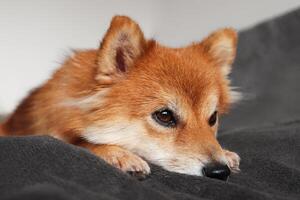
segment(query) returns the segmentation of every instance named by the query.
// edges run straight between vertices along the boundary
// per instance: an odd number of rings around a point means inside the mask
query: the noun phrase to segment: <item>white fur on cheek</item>
[[[90,127],[85,130],[83,136],[86,139],[90,142],[96,144],[107,144],[118,145],[123,147],[155,163],[156,160],[160,160],[170,156],[166,149],[161,146],[158,141],[155,140],[155,138],[149,137],[146,133],[146,131],[141,122],[125,121],[117,120],[112,123],[106,123],[105,125],[99,126]]]
[[[83,135],[85,139],[92,143],[99,144],[110,144],[126,146],[130,144],[131,145],[135,145],[136,142],[140,142],[138,140],[139,136],[139,132],[141,135],[143,128],[139,123],[114,121],[114,123],[107,123],[101,126],[95,126],[89,127],[85,130]]]
[[[104,98],[107,94],[109,90],[110,89],[101,89],[103,90],[99,91],[92,95],[84,96],[86,97],[75,98],[71,98],[66,100],[61,103],[64,106],[77,107],[83,109],[87,109],[95,104],[99,105],[100,104],[103,102]]]

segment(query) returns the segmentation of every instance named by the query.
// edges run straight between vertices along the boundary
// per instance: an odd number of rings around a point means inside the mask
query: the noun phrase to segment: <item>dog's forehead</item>
[[[152,81],[153,87],[155,89],[155,85],[159,88],[157,92],[161,98],[167,100],[172,107],[189,107],[193,109],[198,110],[204,107],[208,108],[199,112],[211,112],[211,110],[215,109],[218,99],[219,88],[218,85],[218,73],[214,66],[211,65],[206,57],[196,54],[192,51],[184,49],[160,49],[149,57],[144,63],[143,76],[147,76],[148,80]]]
[[[160,79],[159,83],[163,85],[163,87],[172,89],[177,91],[177,93],[189,98],[195,103],[200,100],[200,101],[204,98],[209,98],[212,93],[216,93],[218,83],[219,79],[218,72],[209,59],[205,57],[205,55],[198,54],[193,51],[189,49],[169,49],[164,51],[159,51],[158,59],[153,59],[157,61],[156,62],[153,67],[158,69],[152,71],[157,74],[153,75]]]

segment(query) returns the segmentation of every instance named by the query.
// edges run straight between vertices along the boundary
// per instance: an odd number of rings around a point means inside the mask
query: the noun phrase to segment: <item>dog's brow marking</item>
[[[135,145],[136,142],[139,142],[138,138],[138,134],[142,132],[144,128],[142,127],[140,123],[122,121],[118,120],[114,120],[114,123],[107,123],[101,126],[91,126],[85,129],[83,136],[86,139],[90,142],[96,144],[111,144],[124,146],[125,145]]]
[[[179,118],[183,120],[186,119],[188,114],[187,113],[185,106],[183,102],[184,102],[181,98],[181,96],[171,92],[164,92],[163,94],[162,92],[162,97],[167,101],[167,105],[166,106],[176,113],[179,117]]]
[[[211,115],[216,111],[218,102],[218,95],[215,93],[211,93],[206,99],[206,104],[205,102],[202,108],[200,108],[201,110],[201,114],[202,112],[205,117],[209,117]]]

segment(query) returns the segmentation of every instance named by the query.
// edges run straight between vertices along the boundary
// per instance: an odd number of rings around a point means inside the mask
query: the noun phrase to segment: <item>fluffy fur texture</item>
[[[234,30],[226,28],[215,32],[201,42],[182,48],[171,48],[165,47],[152,40],[146,40],[138,25],[128,17],[115,16],[98,50],[75,51],[73,56],[67,59],[64,63],[45,84],[30,93],[1,127],[0,132],[5,135],[45,134],[59,138],[67,142],[85,147],[108,162],[124,171],[137,171],[150,174],[150,168],[145,160],[157,164],[170,171],[202,176],[202,167],[209,163],[216,162],[229,165],[233,172],[239,170],[239,157],[235,153],[222,149],[216,138],[217,125],[209,126],[208,121],[211,115],[216,111],[221,115],[227,112],[231,104],[239,98],[236,92],[232,92],[228,78],[236,51],[237,35]],[[173,128],[164,127],[157,123],[151,116],[153,112],[166,107],[170,108],[178,117],[178,124]]]

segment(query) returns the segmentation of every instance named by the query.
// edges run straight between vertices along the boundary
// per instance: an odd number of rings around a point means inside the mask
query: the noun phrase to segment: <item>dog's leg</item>
[[[226,158],[228,162],[229,168],[230,168],[232,172],[236,172],[236,173],[240,171],[239,164],[240,166],[240,159],[239,155],[234,152],[229,151],[224,149],[224,151],[223,149]]]
[[[115,145],[97,145],[88,143],[84,143],[79,145],[88,149],[95,154],[100,157],[107,162],[115,167],[119,168],[119,169],[132,175],[137,177],[139,179],[144,179],[149,173],[150,175],[150,168],[148,164],[148,163],[138,156],[131,152],[119,146]]]

